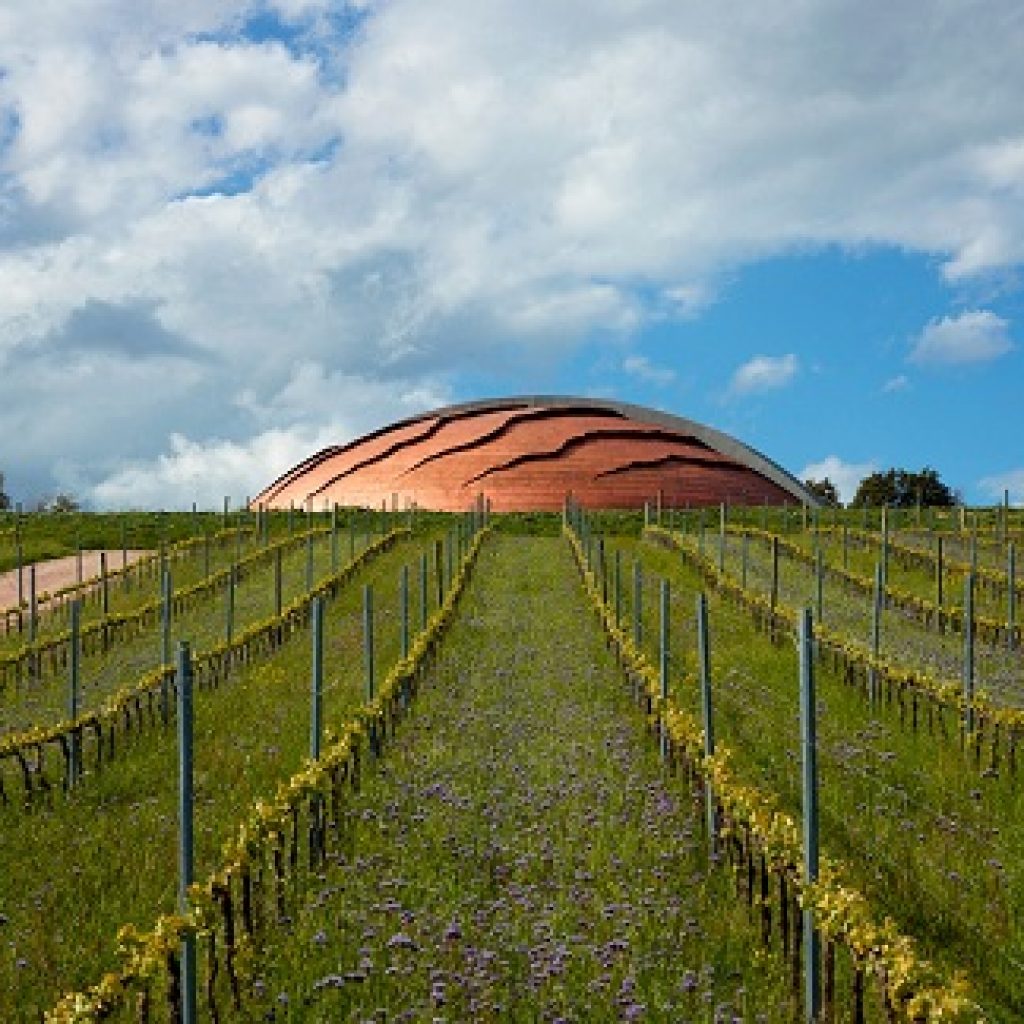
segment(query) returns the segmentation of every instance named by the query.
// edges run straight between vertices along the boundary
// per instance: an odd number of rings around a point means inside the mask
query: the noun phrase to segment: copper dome
[[[451,511],[465,510],[481,494],[489,498],[494,511],[558,510],[568,494],[587,507],[632,508],[659,497],[667,505],[818,503],[798,481],[774,463],[731,437],[695,422],[648,408],[611,401],[555,396],[532,396],[500,399],[450,406],[394,423],[344,445],[325,448],[282,475],[252,501],[272,508],[328,505],[418,507]]]

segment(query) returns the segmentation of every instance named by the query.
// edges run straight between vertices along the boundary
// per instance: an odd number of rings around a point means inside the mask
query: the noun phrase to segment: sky
[[[36,0],[0,5],[0,470],[15,501],[68,491],[94,508],[177,508],[242,500],[314,450],[441,404],[520,393],[614,397],[672,412],[735,435],[800,477],[830,477],[848,501],[863,475],[891,467],[932,468],[971,505],[1024,500],[1024,6],[1017,1],[761,0],[723,5],[665,0]]]

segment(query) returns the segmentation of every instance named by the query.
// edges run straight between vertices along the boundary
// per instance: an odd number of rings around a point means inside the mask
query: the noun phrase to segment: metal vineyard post
[[[696,605],[698,657],[704,739],[704,753],[706,758],[712,757],[715,751],[709,646],[707,597],[702,591],[697,597]],[[710,859],[714,857],[717,839],[716,835],[717,827],[714,791],[710,779],[705,779],[705,805]]]
[[[642,567],[638,558],[633,564],[633,638],[634,644],[639,652],[643,638],[642,619],[642,606],[643,590]]]
[[[967,572],[964,581],[963,635],[963,665],[962,676],[965,707],[965,727],[968,734],[973,733],[975,721],[974,700],[974,572]]]
[[[276,617],[280,618],[282,611],[282,595],[283,579],[282,550],[279,546],[275,551],[274,576],[274,604]]]
[[[662,579],[660,583],[660,613],[659,674],[659,691],[662,703],[660,738],[660,752],[662,760],[667,759],[668,751],[668,736],[664,714],[664,703],[668,697],[669,683],[670,603],[670,592],[668,580]]]
[[[194,845],[193,841],[194,809],[193,774],[193,679],[189,643],[181,641],[178,650],[177,680],[178,684],[177,705],[179,760],[179,871],[178,902],[179,912],[184,916],[188,911],[188,891],[194,880]],[[196,979],[197,971],[195,934],[189,929],[182,940],[181,953],[182,1024],[196,1024]]]
[[[80,617],[81,607],[80,600],[76,598],[71,602],[70,609],[69,691],[68,710],[69,721],[73,723],[77,720],[79,711],[80,677]],[[74,785],[80,774],[80,750],[79,733],[76,731],[72,733],[69,751],[68,778],[68,789]]]
[[[311,609],[312,633],[311,713],[310,756],[313,761],[320,759],[321,749],[323,690],[323,638],[324,616],[323,599],[319,596],[313,599]]]
[[[1011,651],[1015,649],[1016,645],[1015,633],[1016,629],[1016,569],[1015,546],[1011,541],[1007,549],[1007,570],[1008,590],[1007,609],[1008,631],[1008,647]]]
[[[409,617],[409,572],[408,565],[403,565],[401,570],[400,587],[400,617],[401,639],[401,655],[403,659],[408,657],[410,642]]]
[[[804,884],[814,884],[819,878],[819,831],[815,685],[813,663],[813,627],[811,610],[806,608],[801,611],[799,634],[800,660],[800,719],[801,727],[803,815]],[[809,1022],[817,1022],[821,1007],[820,956],[820,935],[815,927],[813,910],[806,906],[803,910],[803,942],[805,961],[805,1019]]]
[[[161,587],[162,594],[161,625],[161,665],[163,669],[163,677],[161,681],[161,712],[163,721],[166,725],[170,718],[170,681],[168,673],[171,662],[171,616],[172,612],[171,603],[172,597],[171,574],[165,567],[162,574]]]
[[[871,648],[872,662],[868,674],[870,704],[873,708],[879,699],[878,671],[875,664],[880,654],[884,583],[882,563],[878,562],[875,567],[872,601],[871,634]]]
[[[367,701],[373,701],[375,692],[374,667],[374,646],[373,593],[371,585],[365,583],[363,593],[363,616],[365,687]]]

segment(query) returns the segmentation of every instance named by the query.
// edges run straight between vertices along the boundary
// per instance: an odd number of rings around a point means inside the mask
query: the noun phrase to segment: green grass
[[[1019,965],[1024,963],[1024,863],[1017,839],[1024,824],[1024,779],[1014,779],[1006,769],[985,776],[960,749],[955,722],[947,715],[950,740],[928,730],[924,714],[917,732],[901,725],[895,704],[873,715],[861,692],[821,665],[818,672],[822,837],[823,851],[848,863],[851,878],[870,898],[880,916],[888,914],[919,941],[927,954],[950,969],[967,969],[991,1020],[1017,1020],[1024,1011]],[[779,797],[782,808],[800,820],[800,771],[796,650],[789,640],[777,647],[755,629],[747,614],[709,595],[712,662],[717,737],[733,751],[742,776]],[[694,606],[700,582],[675,553],[646,544],[618,541],[628,568],[638,556],[646,572],[644,629],[648,653],[653,659],[658,635],[656,588],[662,577],[672,586],[673,693],[695,714],[700,714],[696,686],[681,683],[695,668]],[[629,587],[623,598],[627,617],[633,613]]]
[[[81,659],[81,711],[97,707],[107,696],[161,665],[162,629],[158,621],[137,636],[112,644],[106,652],[99,650]],[[27,681],[20,689],[0,696],[0,733],[21,731],[31,726],[56,723],[66,718],[67,696],[67,672],[46,673],[41,679]],[[188,639],[196,652],[207,650],[226,638],[227,618],[227,590],[225,586],[182,614],[174,617],[171,626],[172,651],[178,639]],[[242,632],[247,626],[273,616],[275,609],[274,580],[275,569],[273,559],[252,568],[235,587],[233,623],[234,636]],[[282,606],[308,591],[306,575],[307,556],[304,544],[285,552],[282,558]],[[313,584],[330,574],[332,567],[329,535],[317,538],[313,546]],[[357,555],[373,537],[356,535],[354,549],[350,547],[350,537],[339,538],[339,566],[347,563],[353,550]],[[174,587],[186,586],[190,577],[194,577],[196,566],[181,564],[171,572]],[[230,559],[235,547],[229,544]],[[199,570],[203,569],[201,556]]]
[[[793,1012],[783,963],[762,948],[727,871],[709,867],[699,808],[682,782],[667,775],[586,604],[566,543],[556,538],[497,537],[482,553],[435,672],[398,738],[350,804],[341,842],[300,910],[255,959],[252,992],[261,1019],[317,1022],[366,1020],[583,1021],[718,1019],[790,1020]]]
[[[88,770],[78,790],[26,815],[19,809],[0,810],[0,937],[0,982],[5,1020],[32,1021],[64,991],[89,985],[115,964],[116,931],[128,921],[145,928],[162,912],[173,911],[176,874],[176,750],[173,731],[149,730],[130,752],[99,772]],[[308,638],[300,635],[270,660],[238,671],[217,689],[196,695],[196,874],[201,878],[218,864],[222,844],[234,832],[245,809],[297,770],[308,748],[310,654]],[[402,542],[368,566],[327,610],[325,709],[326,727],[347,721],[363,697],[362,584],[375,587],[377,666],[382,672],[399,654],[398,589],[400,566],[409,563],[413,575],[425,538]]]

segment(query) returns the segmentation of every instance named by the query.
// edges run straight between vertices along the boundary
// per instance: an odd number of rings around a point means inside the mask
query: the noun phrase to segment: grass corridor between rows
[[[66,990],[87,986],[115,964],[116,930],[129,921],[144,929],[162,912],[174,911],[177,879],[177,749],[174,729],[155,729],[134,742],[130,755],[87,775],[70,800],[59,795],[27,816],[17,809],[0,810],[0,1022],[34,1021]],[[219,863],[223,842],[233,835],[245,810],[297,770],[308,752],[310,645],[305,631],[269,660],[239,668],[217,689],[198,692],[195,705],[196,875],[200,878]],[[360,571],[326,612],[324,722],[328,728],[348,721],[363,699],[362,584],[374,585],[376,610],[375,657],[380,677],[399,658],[399,575],[402,564],[414,568],[430,539],[420,537],[400,542]]]
[[[393,745],[352,798],[342,842],[288,930],[254,962],[264,1021],[423,1021],[793,1020],[785,965],[762,949],[728,871],[710,868],[700,815],[683,783],[666,775],[591,612],[564,539],[497,537],[484,548],[440,660]]]
[[[960,750],[955,723],[947,721],[950,739],[928,729],[924,714],[917,733],[901,723],[897,704],[872,711],[863,693],[820,662],[817,669],[821,836],[822,850],[847,864],[851,881],[870,898],[880,917],[887,914],[920,943],[924,953],[950,971],[960,967],[968,972],[977,998],[993,1021],[1018,1021],[1024,1013],[1024,993],[1020,981],[1024,952],[1024,865],[1017,840],[1024,825],[1024,777],[1013,778],[1005,764],[997,771],[984,771]],[[731,749],[741,777],[778,796],[782,808],[799,822],[802,813],[797,651],[789,640],[776,646],[754,626],[748,614],[708,592],[716,739]],[[696,670],[695,600],[703,582],[675,551],[625,538],[609,538],[609,555],[622,551],[623,576],[631,581],[633,560],[639,558],[643,566],[644,650],[657,663],[659,581],[665,577],[671,584],[672,692],[692,714],[701,714],[697,686],[680,684],[684,673],[693,680]],[[623,619],[632,621],[632,584],[623,587]]]

